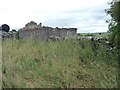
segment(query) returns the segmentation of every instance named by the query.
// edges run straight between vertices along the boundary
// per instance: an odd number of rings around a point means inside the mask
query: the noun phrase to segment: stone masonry
[[[57,28],[59,27],[54,28],[46,26],[42,26],[42,23],[41,23],[37,25],[37,23],[33,21],[31,21],[31,22],[26,24],[25,27],[24,27],[20,29],[19,29],[18,33],[19,31],[19,37],[24,39],[33,38],[39,39],[42,40],[46,40],[55,38],[60,39],[62,39],[68,37],[74,37],[77,33],[77,28]]]

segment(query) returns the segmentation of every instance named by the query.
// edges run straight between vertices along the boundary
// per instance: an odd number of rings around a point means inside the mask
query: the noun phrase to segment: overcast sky
[[[72,27],[77,28],[79,33],[82,32],[86,33],[93,32],[106,32],[108,29],[108,24],[104,21],[108,19],[108,18],[103,10],[109,7],[107,4],[110,0],[0,0],[0,24],[6,24],[10,25],[11,29],[18,29],[24,27],[25,24],[31,21],[34,21],[38,23],[39,25],[40,21],[44,26],[58,27]]]

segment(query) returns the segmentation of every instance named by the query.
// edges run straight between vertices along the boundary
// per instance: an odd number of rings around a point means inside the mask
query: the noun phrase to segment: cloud
[[[0,4],[0,24],[6,23],[10,25],[11,27],[17,29],[23,27],[24,25],[32,20],[38,23],[42,22],[44,26],[61,27],[74,27],[78,28],[78,32],[93,32],[107,31],[107,25],[104,21],[108,18],[107,17],[105,14],[104,9],[107,8],[107,1],[109,0],[103,1],[105,0],[97,0],[99,1],[93,0],[54,0],[2,0]]]
[[[78,32],[106,32],[108,29],[107,30],[108,24],[104,22],[108,19],[104,11],[105,8],[104,5],[100,6],[102,5],[94,7],[89,8],[85,8],[76,10],[73,10],[66,12],[59,13],[57,14],[53,17],[52,16],[47,19],[49,20],[44,22],[46,22],[45,24],[55,27],[55,26],[64,27],[76,27],[78,28]]]

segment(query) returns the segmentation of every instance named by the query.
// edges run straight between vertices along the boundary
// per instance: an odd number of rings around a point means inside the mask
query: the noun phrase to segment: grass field
[[[78,35],[83,36],[89,36],[102,37],[109,37],[109,33],[105,32],[101,33],[81,33]]]
[[[14,39],[14,40],[7,39],[2,42],[2,61],[2,69],[3,77],[2,87],[6,88],[10,87],[15,88],[55,88],[61,87],[68,88],[66,87],[73,88],[112,88],[117,87],[117,74],[118,76],[117,69],[118,64],[117,61],[117,54],[115,50],[111,53],[107,52],[106,47],[106,45],[102,44],[98,44],[95,48],[90,41],[84,40],[75,40],[77,39],[69,40],[52,41],[46,42],[41,42],[33,40],[18,40]]]

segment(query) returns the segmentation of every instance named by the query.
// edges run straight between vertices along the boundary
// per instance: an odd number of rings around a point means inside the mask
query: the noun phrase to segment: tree
[[[115,43],[118,49],[120,49],[120,1],[118,2],[113,1],[109,3],[110,7],[109,9],[105,9],[106,13],[112,17],[110,18],[112,19],[108,20],[107,21],[109,24],[108,28],[110,33],[111,42]]]
[[[18,32],[14,29],[12,29],[12,32]]]
[[[111,34],[111,40],[114,41],[117,47],[118,51],[118,80],[117,78],[118,82],[118,88],[120,88],[120,68],[119,70],[120,66],[120,1],[118,2],[111,1],[113,2],[109,3],[110,4],[110,8],[105,10],[107,14],[109,14],[111,16],[111,20],[109,20],[109,31]]]

